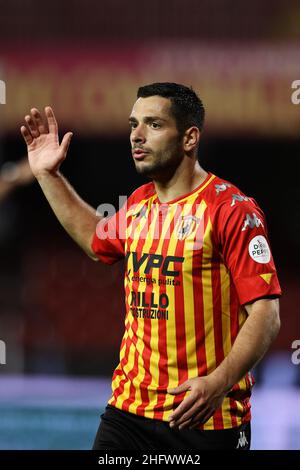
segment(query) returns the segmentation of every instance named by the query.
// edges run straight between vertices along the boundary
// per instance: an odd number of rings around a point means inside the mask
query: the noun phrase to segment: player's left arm
[[[192,378],[176,388],[168,391],[170,393],[176,395],[190,390],[190,393],[176,409],[170,417],[170,427],[187,428],[194,428],[207,421],[222,404],[224,398],[234,385],[242,379],[248,371],[254,367],[263,357],[280,330],[279,303],[279,299],[268,299],[266,298],[257,300],[245,306],[248,313],[248,317],[237,336],[232,348],[230,352],[219,366],[210,374],[205,377]]]
[[[214,372],[216,377],[224,373],[224,385],[228,392],[235,383],[239,382],[246,374],[250,369],[254,368],[263,357],[276,337],[280,329],[279,299],[264,298],[245,305],[248,316],[236,339],[230,352],[220,365]],[[232,379],[235,382],[231,383]]]

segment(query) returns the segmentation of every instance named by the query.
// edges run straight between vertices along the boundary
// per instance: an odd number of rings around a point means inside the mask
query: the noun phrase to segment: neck
[[[186,157],[182,161],[173,174],[167,180],[153,180],[158,197],[161,202],[167,202],[189,193],[202,183],[207,178],[207,172],[203,170],[197,160]]]

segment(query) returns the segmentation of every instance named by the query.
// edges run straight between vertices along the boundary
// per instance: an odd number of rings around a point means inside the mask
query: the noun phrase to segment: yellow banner
[[[129,129],[127,122],[138,86],[157,81],[173,81],[192,86],[204,102],[207,112],[205,131],[210,134],[225,135],[290,136],[299,137],[300,109],[295,98],[297,91],[297,81],[300,77],[298,44],[280,46],[261,44],[244,46],[240,45],[224,45],[205,46],[195,42],[147,45],[140,48],[134,44],[118,49],[109,46],[98,49],[67,48],[29,51],[25,57],[22,52],[13,50],[2,52],[0,56],[0,79],[6,94],[4,103],[2,95],[0,106],[1,132],[18,132],[24,116],[32,106],[42,109],[47,105],[53,106],[62,128],[83,134],[115,135],[126,134]]]

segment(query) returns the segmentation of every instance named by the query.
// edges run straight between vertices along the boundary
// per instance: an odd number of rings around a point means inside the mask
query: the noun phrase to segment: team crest
[[[200,223],[201,219],[195,216],[191,215],[186,215],[188,216],[182,216],[182,220],[180,222],[179,220],[179,225],[177,231],[177,236],[179,240],[182,240],[187,238],[190,234],[194,232],[198,224]]]

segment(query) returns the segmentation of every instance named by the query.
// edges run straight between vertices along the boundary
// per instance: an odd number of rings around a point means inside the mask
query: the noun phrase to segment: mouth
[[[146,151],[142,149],[134,149],[132,152],[133,158],[136,160],[143,160],[149,152]]]

